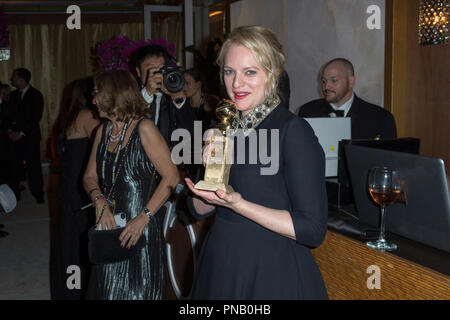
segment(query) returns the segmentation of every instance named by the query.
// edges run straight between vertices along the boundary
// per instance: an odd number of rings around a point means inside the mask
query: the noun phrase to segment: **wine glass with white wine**
[[[370,241],[365,243],[370,247],[382,250],[390,251],[398,249],[396,244],[387,242],[385,238],[385,208],[395,202],[399,197],[401,193],[400,175],[399,172],[387,167],[373,167],[370,171],[368,180],[369,192],[374,202],[380,206],[380,210],[381,218],[379,239],[375,241]]]

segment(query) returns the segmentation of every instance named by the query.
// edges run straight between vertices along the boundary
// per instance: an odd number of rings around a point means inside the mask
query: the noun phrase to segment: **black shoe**
[[[46,201],[42,198],[38,198],[40,199],[37,199],[37,203],[40,204],[44,204],[45,202]]]
[[[26,190],[26,187],[23,185],[21,183],[19,189],[22,193],[22,191]]]

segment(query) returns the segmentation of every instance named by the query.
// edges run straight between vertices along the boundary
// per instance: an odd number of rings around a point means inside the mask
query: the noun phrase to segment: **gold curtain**
[[[44,99],[44,113],[40,123],[42,133],[41,152],[43,159],[47,154],[47,143],[52,134],[52,127],[59,114],[61,106],[64,101],[64,91],[73,80],[93,75],[92,53],[96,45],[103,41],[121,33],[128,36],[131,40],[138,41],[144,39],[144,23],[125,23],[123,24],[83,24],[81,30],[68,30],[65,24],[58,25],[54,24],[32,25],[9,25],[11,56],[10,61],[0,61],[0,82],[8,83],[13,70],[18,67],[26,67],[32,72],[31,84],[43,93]]]
[[[151,19],[152,23],[151,30],[151,39],[156,40],[162,38],[166,39],[167,41],[175,44],[176,48],[175,56],[178,62],[185,66],[184,57],[184,24],[183,15],[180,13],[174,13],[163,15],[157,14],[153,14]]]

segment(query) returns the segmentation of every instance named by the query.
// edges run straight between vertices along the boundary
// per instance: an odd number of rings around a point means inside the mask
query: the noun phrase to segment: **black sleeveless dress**
[[[51,298],[59,300],[75,300],[82,299],[86,292],[89,275],[90,265],[87,253],[87,231],[94,222],[94,213],[92,208],[81,211],[81,207],[89,203],[90,201],[83,187],[82,179],[90,153],[90,142],[88,138],[81,138],[77,139],[69,139],[64,141],[64,151],[61,161],[61,170],[57,190],[57,225],[52,250],[50,270],[51,288]],[[67,283],[68,277],[76,273],[71,269],[71,273],[67,273],[68,266],[78,266],[81,276],[80,287],[75,286],[76,281],[73,282],[74,288],[68,288]]]
[[[165,290],[165,263],[163,230],[162,226],[163,218],[159,211],[144,230],[143,235],[146,239],[147,245],[131,259],[115,263],[100,265],[94,265],[89,285],[89,299],[120,300],[159,300],[164,298]],[[114,214],[125,213],[127,222],[136,217],[140,213],[151,197],[160,179],[154,166],[147,156],[140,139],[139,130],[141,119],[132,131],[127,151],[123,146],[118,162],[124,157],[123,165],[118,175],[114,193],[115,206]],[[106,152],[105,176],[105,182],[101,178],[101,171],[106,145],[106,123],[103,127],[102,137],[98,147],[96,156],[97,162],[97,171],[102,192],[107,195],[112,182],[112,167],[116,153]],[[152,184],[152,176],[155,180]]]

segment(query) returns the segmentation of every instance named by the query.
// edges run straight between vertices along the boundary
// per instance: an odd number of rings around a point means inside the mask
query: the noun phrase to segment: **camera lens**
[[[121,213],[120,217],[123,219],[125,219],[126,218],[125,213]]]
[[[172,93],[174,93],[178,92],[182,90],[185,84],[184,75],[181,71],[177,70],[173,70],[164,74],[164,84],[168,91]]]

